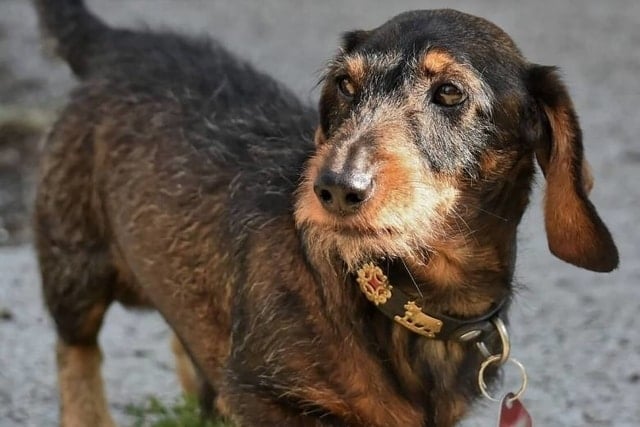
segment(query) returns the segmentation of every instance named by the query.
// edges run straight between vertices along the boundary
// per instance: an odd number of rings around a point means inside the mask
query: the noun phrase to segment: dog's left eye
[[[466,95],[461,89],[454,85],[449,83],[445,83],[438,87],[434,93],[432,100],[435,104],[443,106],[455,106],[460,104],[466,100]]]

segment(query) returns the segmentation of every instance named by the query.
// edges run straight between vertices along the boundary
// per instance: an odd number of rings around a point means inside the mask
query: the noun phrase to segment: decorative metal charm
[[[380,268],[372,263],[366,263],[357,272],[358,276],[356,280],[359,285],[361,290],[369,300],[376,305],[385,304],[392,294],[391,291],[393,287],[390,285],[387,277]]]
[[[443,324],[441,320],[429,316],[422,311],[421,307],[417,306],[415,302],[409,301],[404,306],[405,310],[405,314],[401,317],[397,315],[393,318],[396,322],[416,333],[431,338],[435,338],[435,335],[440,332]]]

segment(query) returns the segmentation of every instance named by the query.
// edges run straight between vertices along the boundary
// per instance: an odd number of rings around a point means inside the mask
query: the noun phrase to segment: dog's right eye
[[[460,104],[466,100],[466,95],[461,89],[451,83],[443,84],[437,88],[433,96],[433,102],[438,105],[445,106],[455,106]]]
[[[356,89],[354,84],[347,76],[342,76],[337,79],[337,85],[340,92],[347,100],[352,100],[356,93]]]

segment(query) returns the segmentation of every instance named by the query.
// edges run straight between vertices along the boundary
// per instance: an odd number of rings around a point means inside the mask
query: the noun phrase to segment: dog
[[[479,394],[478,369],[487,356],[477,349],[480,342],[493,354],[504,355],[496,323],[505,320],[513,292],[517,226],[528,203],[536,162],[546,178],[545,225],[550,251],[563,261],[601,273],[617,268],[618,254],[611,236],[587,196],[593,183],[583,152],[579,122],[570,97],[555,68],[527,62],[508,35],[489,21],[452,10],[413,11],[398,15],[376,29],[347,32],[324,74],[318,110],[306,105],[282,85],[209,40],[112,28],[88,11],[81,0],[35,0],[42,28],[81,82],[49,134],[42,153],[34,223],[44,297],[58,332],[57,357],[62,426],[113,425],[102,383],[97,337],[105,313],[112,302],[157,309],[175,332],[183,384],[199,391],[204,408],[247,426],[452,426],[462,418]],[[487,379],[497,376],[498,366],[490,366]]]

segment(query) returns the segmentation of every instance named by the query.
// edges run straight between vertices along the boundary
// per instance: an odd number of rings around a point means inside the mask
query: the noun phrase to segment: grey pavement
[[[541,181],[535,190],[536,197],[520,229],[517,280],[523,286],[515,302],[512,319],[513,353],[527,367],[531,381],[524,399],[538,426],[640,426],[640,233],[638,229],[640,206],[640,2],[636,0],[599,1],[583,0],[559,1],[403,1],[328,0],[324,1],[265,0],[256,2],[201,0],[89,0],[93,9],[112,24],[137,27],[143,21],[154,27],[173,28],[190,34],[209,34],[294,89],[302,97],[313,102],[318,97],[314,87],[325,60],[334,52],[339,34],[347,29],[372,28],[405,9],[452,7],[488,18],[508,31],[530,61],[561,67],[582,122],[586,151],[597,181],[591,198],[615,237],[621,254],[621,268],[606,276],[579,270],[552,257],[546,247],[540,205]],[[53,330],[41,302],[37,271],[31,247],[27,244],[0,248],[0,427],[56,425],[57,407],[53,361]],[[104,371],[114,415],[124,426],[132,421],[123,412],[127,403],[141,402],[151,393],[168,402],[180,393],[172,369],[167,328],[157,314],[128,312],[113,306],[100,338],[105,354]],[[0,104],[50,108],[61,105],[74,82],[64,64],[41,56],[34,15],[27,0],[0,0]],[[463,422],[466,427],[495,425],[495,407],[483,403]]]

